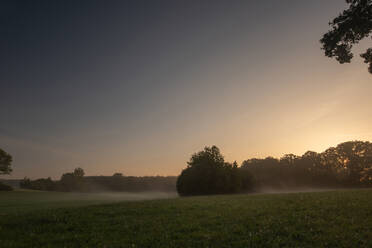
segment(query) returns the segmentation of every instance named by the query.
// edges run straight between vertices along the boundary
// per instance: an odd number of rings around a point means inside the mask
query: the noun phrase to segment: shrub
[[[0,191],[11,191],[14,189],[12,187],[8,185],[1,182],[0,183]]]

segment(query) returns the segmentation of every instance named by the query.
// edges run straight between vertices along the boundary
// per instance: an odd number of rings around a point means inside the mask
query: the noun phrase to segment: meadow
[[[42,191],[18,189],[17,190],[0,192],[0,216],[12,214],[24,214],[24,213],[36,210],[48,210],[65,207],[69,208],[103,204],[127,201],[137,201],[157,199],[161,199],[174,198],[178,196],[177,193],[159,192],[128,193],[120,192],[106,192],[92,193],[60,192]]]
[[[106,195],[28,191],[0,192],[0,247],[155,247],[372,247],[372,190],[345,190],[339,191],[276,194],[230,195],[206,196],[150,200],[150,195],[145,198],[123,198]],[[123,201],[128,199],[137,201]]]

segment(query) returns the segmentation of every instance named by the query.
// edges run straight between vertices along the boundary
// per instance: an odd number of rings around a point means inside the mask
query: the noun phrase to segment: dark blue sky
[[[316,116],[323,116],[342,97],[351,78],[364,85],[368,77],[360,76],[359,63],[343,67],[323,56],[318,40],[328,28],[327,23],[346,6],[342,0],[218,1],[33,1],[0,1],[0,82],[1,86],[0,109],[0,146],[14,156],[14,177],[57,176],[80,165],[90,174],[110,174],[117,171],[132,175],[178,174],[190,154],[206,145],[215,144],[226,150],[228,158],[243,159],[255,155],[278,154],[315,149],[313,140],[298,136],[288,138],[289,126],[269,125],[287,114],[294,118],[291,123],[307,123],[294,106],[308,108]],[[347,132],[369,133],[370,129]],[[302,139],[300,149],[295,144],[297,139]],[[324,141],[328,146],[338,139]],[[292,97],[298,97],[295,103],[288,101]],[[329,124],[340,120],[331,118]],[[320,126],[323,133],[328,127]]]

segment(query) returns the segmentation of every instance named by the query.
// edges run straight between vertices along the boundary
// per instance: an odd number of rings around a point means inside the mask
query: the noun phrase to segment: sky
[[[1,178],[46,177],[59,178],[61,174],[82,166],[87,175],[111,175],[118,171],[128,176],[178,175],[192,154],[208,146],[217,145],[227,160],[241,162],[247,158],[272,156],[279,157],[288,153],[300,155],[309,150],[321,152],[344,141],[355,140],[372,141],[372,103],[370,97],[372,90],[372,78],[358,54],[372,44],[370,39],[356,46],[353,63],[341,65],[335,60],[324,56],[319,40],[328,29],[328,23],[348,6],[343,0],[196,1],[114,1],[77,0],[57,1],[5,1],[0,2],[0,147],[13,156],[13,174]]]

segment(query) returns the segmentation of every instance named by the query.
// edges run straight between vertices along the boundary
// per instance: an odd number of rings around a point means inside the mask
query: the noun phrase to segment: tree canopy
[[[141,177],[125,176],[121,173],[116,173],[112,176],[85,176],[84,170],[80,168],[76,168],[73,172],[64,173],[59,180],[53,180],[50,178],[41,178],[33,180],[26,178],[20,181],[20,186],[21,188],[38,190],[72,192],[99,192],[103,191],[122,192],[151,192],[149,191],[158,192],[174,192],[176,189],[176,176],[170,176],[165,177],[161,176],[147,176]]]
[[[254,158],[243,161],[240,168],[236,162],[230,163],[226,161],[217,146],[207,147],[192,155],[185,168],[178,177],[141,177],[125,176],[120,173],[116,173],[112,176],[84,176],[84,170],[78,167],[72,172],[63,174],[60,180],[54,181],[50,178],[44,178],[33,180],[26,178],[20,182],[21,188],[55,191],[91,191],[144,192],[144,191],[173,192],[177,190],[181,196],[236,193],[253,191],[302,189],[319,188],[372,187],[372,143],[361,141],[349,141],[330,148],[320,153],[309,151],[300,156],[289,154],[283,156],[279,159],[273,157],[261,158]]]
[[[325,55],[329,57],[335,57],[341,64],[346,63],[350,63],[353,57],[352,49],[353,45],[358,43],[363,39],[369,37],[372,31],[372,0],[345,0],[349,6],[349,8],[345,10],[329,24],[331,26],[331,30],[324,34],[320,41],[322,44],[322,48],[325,52]],[[372,73],[372,48],[368,48],[366,52],[360,55],[364,60],[365,63],[369,64],[369,72]]]
[[[201,195],[216,194],[235,193],[250,188],[251,184],[251,178],[249,173],[240,173],[237,163],[226,163],[218,147],[213,146],[211,147],[206,147],[201,151],[192,155],[187,167],[181,173],[177,181],[177,190],[179,194],[183,196],[192,195]]]
[[[372,143],[360,141],[350,141],[339,144],[335,147],[331,147],[321,153],[309,151],[300,156],[292,154],[286,154],[279,159],[271,157],[262,159],[254,158],[243,161],[239,168],[236,162],[227,164],[216,146],[210,147],[206,147],[201,151],[192,155],[187,167],[181,173],[177,181],[177,191],[182,196],[235,193],[251,191],[280,190],[319,188],[372,187]]]
[[[256,188],[290,188],[313,187],[368,187],[372,186],[372,143],[360,141],[352,141],[342,143],[335,147],[331,147],[321,153],[309,151],[301,156],[296,156],[292,154],[286,155],[279,159],[269,157],[265,159],[249,159],[243,162],[241,167],[251,172],[255,178]]]
[[[12,172],[11,164],[12,162],[12,156],[4,151],[5,150],[0,149],[0,175],[9,174]]]

